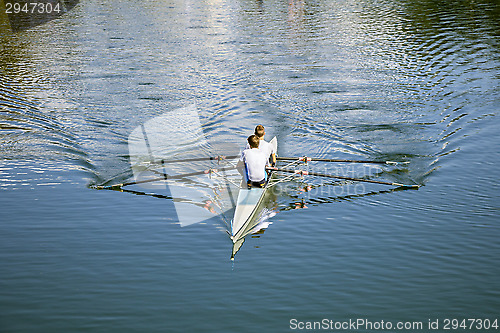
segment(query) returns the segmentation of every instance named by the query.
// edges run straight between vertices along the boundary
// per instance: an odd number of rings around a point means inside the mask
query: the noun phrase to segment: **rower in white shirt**
[[[259,150],[260,150],[265,154],[268,161],[271,166],[274,166],[276,163],[276,153],[274,150],[273,146],[266,141],[264,139],[266,132],[265,134],[265,129],[263,125],[257,125],[255,129],[254,134],[258,137],[260,141],[259,146]],[[247,142],[245,149],[249,149],[251,147],[250,146]]]
[[[245,166],[247,183],[248,187],[263,187],[265,186],[267,174],[265,169],[268,162],[268,158],[266,154],[261,150],[259,148],[261,141],[258,136],[254,135],[248,136],[248,143],[249,149],[245,149],[242,153],[240,160],[243,161]]]

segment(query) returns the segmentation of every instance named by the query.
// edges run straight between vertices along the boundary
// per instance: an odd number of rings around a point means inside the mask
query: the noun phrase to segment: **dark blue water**
[[[406,331],[429,331],[429,321],[439,320],[439,331],[445,331],[446,319],[476,318],[500,321],[499,243],[500,227],[499,75],[498,4],[488,1],[421,2],[417,1],[212,1],[133,2],[116,0],[104,3],[84,2],[56,20],[18,33],[3,29],[0,38],[0,332],[291,332],[290,319],[305,322],[326,319],[342,322],[361,319],[377,322],[422,322],[422,328]],[[181,228],[172,199],[134,186],[135,193],[92,189],[93,185],[131,180],[128,139],[134,129],[156,116],[190,105],[196,105],[204,134],[211,143],[242,143],[257,123],[264,123],[269,137],[278,136],[280,156],[308,155],[316,157],[408,161],[403,167],[312,165],[316,170],[401,183],[423,184],[419,190],[398,190],[390,186],[345,182],[329,182],[308,177],[289,186],[313,186],[310,192],[291,191],[276,197],[277,214],[264,234],[248,238],[231,264],[231,242],[222,223],[212,220]],[[399,331],[362,326],[348,331]]]

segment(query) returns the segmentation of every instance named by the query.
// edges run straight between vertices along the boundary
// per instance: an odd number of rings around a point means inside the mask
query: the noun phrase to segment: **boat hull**
[[[264,198],[269,185],[269,183],[273,175],[273,171],[268,175],[268,180],[264,188],[247,188],[246,183],[243,181],[239,192],[234,217],[231,226],[231,238],[235,244],[236,243],[250,232],[254,226],[251,221],[257,221],[256,216],[262,211],[259,209]],[[270,142],[273,146],[275,151],[277,151],[277,141],[275,137]]]
[[[265,192],[265,188],[252,188],[248,189],[240,189],[238,196],[237,204],[233,221],[232,230],[232,234],[233,240],[243,236],[245,230],[249,228],[247,221],[251,220],[254,216],[258,207],[263,199]]]

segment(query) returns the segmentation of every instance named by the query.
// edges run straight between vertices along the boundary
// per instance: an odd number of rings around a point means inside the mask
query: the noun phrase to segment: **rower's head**
[[[260,138],[258,139],[263,139],[265,135],[265,130],[263,125],[257,125],[255,129],[254,134]]]
[[[247,140],[250,146],[250,148],[258,148],[259,146],[260,140],[258,136],[256,135],[250,135]]]

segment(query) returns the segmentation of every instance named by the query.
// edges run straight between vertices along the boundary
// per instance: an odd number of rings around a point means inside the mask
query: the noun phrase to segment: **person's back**
[[[260,139],[259,146],[259,148],[258,149],[262,151],[266,157],[268,160],[269,158],[273,152],[273,149],[271,144],[263,139]]]
[[[265,153],[261,150],[259,148],[261,141],[256,135],[251,135],[248,139],[249,149],[245,149],[242,153],[241,159],[245,164],[246,170],[247,182],[248,186],[252,186],[261,187],[265,185],[266,177],[266,172],[265,170],[268,158]]]

